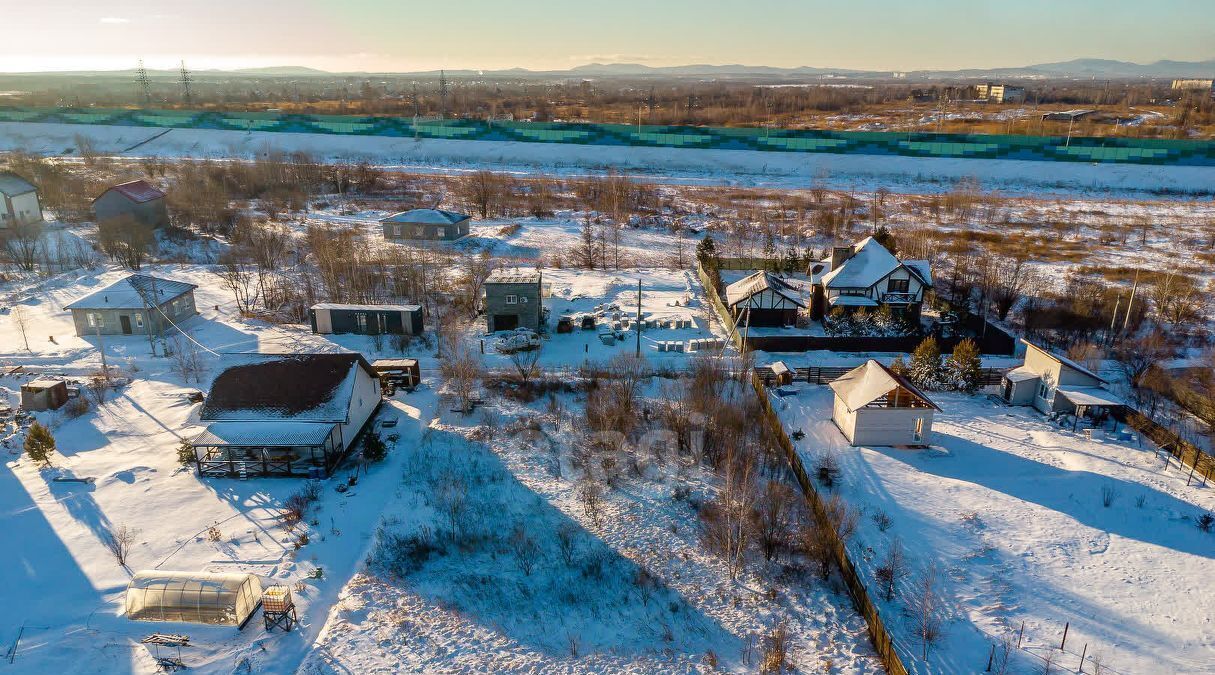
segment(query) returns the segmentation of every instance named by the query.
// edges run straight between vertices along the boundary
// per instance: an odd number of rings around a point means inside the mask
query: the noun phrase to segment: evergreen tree
[[[179,445],[177,451],[177,458],[180,465],[185,466],[190,466],[196,462],[196,457],[195,450],[189,440],[183,439]]]
[[[972,393],[978,389],[981,381],[982,371],[980,351],[974,340],[968,338],[961,341],[955,348],[946,365],[946,379],[948,384],[960,391]]]
[[[937,342],[933,336],[927,336],[915,349],[912,354],[907,376],[915,385],[931,388],[939,387],[942,379],[943,369],[941,351]]]
[[[900,355],[894,359],[890,366],[890,370],[896,374],[906,377],[909,375],[909,368],[907,363],[903,356]]]
[[[886,226],[882,224],[876,231],[873,236],[874,239],[893,254],[897,254],[898,250],[896,238]]]
[[[46,466],[50,465],[50,458],[56,448],[56,442],[50,430],[38,422],[34,422],[28,430],[24,444],[24,448],[29,458]]]
[[[378,433],[372,432],[366,435],[363,442],[363,455],[366,460],[372,462],[378,462],[383,460],[387,454],[387,447],[385,443]]]
[[[714,241],[710,235],[706,235],[697,246],[695,255],[703,268],[716,267],[717,255],[717,250]]]

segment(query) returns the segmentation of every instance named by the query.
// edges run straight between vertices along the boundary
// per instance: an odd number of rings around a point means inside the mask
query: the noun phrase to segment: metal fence
[[[129,126],[175,129],[202,129],[494,141],[780,152],[944,158],[1007,159],[1035,161],[1167,165],[1215,166],[1215,142],[1117,137],[1080,137],[891,132],[859,132],[818,130],[499,121],[465,119],[438,120],[406,117],[145,109],[0,107],[0,122],[18,122]]]

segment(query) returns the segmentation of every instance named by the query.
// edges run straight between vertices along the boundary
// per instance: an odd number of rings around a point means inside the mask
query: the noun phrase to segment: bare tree
[[[129,214],[101,221],[98,225],[98,242],[101,249],[110,259],[132,270],[139,270],[147,258],[155,241],[152,227],[138,221]]]
[[[1031,286],[1035,277],[1032,271],[1026,265],[1028,254],[1019,252],[1012,256],[998,258],[994,265],[992,280],[991,296],[996,312],[997,317],[1002,321],[1006,319],[1011,310],[1024,295],[1027,288]]]
[[[252,311],[253,301],[256,296],[256,290],[255,286],[256,278],[252,271],[245,265],[234,259],[229,259],[223,263],[220,275],[224,285],[233,293],[238,311],[242,314],[247,314]]]
[[[466,523],[466,518],[469,502],[467,485],[461,477],[453,473],[446,472],[438,478],[434,487],[434,496],[438,510],[446,522],[449,535],[452,540],[459,540],[463,535]]]
[[[578,490],[578,497],[583,506],[585,515],[589,518],[596,527],[600,526],[602,514],[602,501],[603,489],[598,483],[590,479],[584,479],[581,484]]]
[[[764,485],[760,492],[754,513],[757,543],[766,560],[770,561],[774,559],[783,547],[787,546],[789,542],[792,516],[797,502],[797,497],[793,490],[783,482],[769,480]]]
[[[23,339],[24,347],[26,351],[31,351],[29,346],[27,333],[28,323],[28,318],[23,305],[14,305],[12,309],[11,314],[14,323],[17,327]]]
[[[471,411],[474,396],[484,375],[482,363],[478,355],[457,341],[453,341],[440,364],[440,371],[446,382],[447,386],[459,402],[461,413],[466,414]]]
[[[40,221],[31,223],[15,223],[0,231],[0,241],[12,262],[20,269],[24,271],[34,271],[37,261],[43,236],[44,224]]]
[[[940,640],[943,634],[944,607],[939,588],[940,584],[939,573],[935,561],[929,563],[917,578],[907,602],[907,608],[914,634],[921,644],[923,660],[927,660],[930,648]]]
[[[764,646],[760,666],[760,673],[770,673],[776,675],[792,670],[789,663],[789,652],[791,637],[786,621],[780,621],[764,639]]]
[[[509,354],[510,361],[516,372],[522,384],[526,387],[535,376],[539,374],[540,370],[539,365],[539,360],[542,349],[538,344],[535,348],[517,350]]]
[[[908,574],[906,555],[900,540],[896,536],[891,542],[881,562],[874,572],[884,599],[888,602],[894,599],[898,583]]]
[[[115,528],[111,528],[106,534],[105,541],[107,547],[111,552],[120,566],[126,567],[127,559],[130,549],[138,535],[138,531],[125,525],[121,525]]]
[[[1144,376],[1171,353],[1164,335],[1157,330],[1140,336],[1123,340],[1114,350],[1118,364],[1133,387],[1138,387],[1143,384]]]
[[[510,537],[509,542],[511,553],[515,560],[516,564],[525,576],[530,576],[540,556],[540,548],[534,538],[530,536],[522,524],[518,524],[514,528]]]
[[[460,282],[463,287],[463,298],[466,302],[470,317],[476,317],[478,302],[482,294],[485,283],[494,268],[494,260],[487,250],[477,254],[464,256],[460,261]]]

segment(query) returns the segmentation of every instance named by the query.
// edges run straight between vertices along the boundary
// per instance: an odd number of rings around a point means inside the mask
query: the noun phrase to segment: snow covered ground
[[[864,514],[849,549],[869,580],[895,536],[902,542],[915,572],[933,560],[940,566],[947,605],[945,638],[916,669],[923,673],[983,671],[992,645],[1025,626],[1025,650],[1014,657],[1024,669],[1041,672],[1044,657],[1053,653],[1055,668],[1077,669],[1082,652],[1101,657],[1107,673],[1215,673],[1215,599],[1208,591],[1215,536],[1196,527],[1197,516],[1215,510],[1213,486],[1190,485],[1175,463],[1170,468],[1145,444],[1111,438],[1092,439],[1054,425],[1029,408],[1010,408],[980,395],[933,394],[944,412],[937,414],[930,449],[850,448],[830,419],[832,395],[828,387],[801,384],[793,396],[772,398],[788,430],[806,433],[796,445],[810,473],[823,452],[835,457],[841,469],[840,495]],[[919,655],[903,597],[882,605],[882,615],[905,653]],[[1112,504],[1103,507],[1103,490],[1112,490]],[[891,519],[886,529],[878,528],[879,513]],[[1057,651],[1069,623],[1065,654]],[[915,573],[903,581],[903,592],[910,591]]]
[[[725,342],[725,333],[706,304],[702,289],[691,271],[654,268],[633,270],[607,271],[600,270],[544,269],[544,284],[551,284],[552,296],[545,299],[545,306],[550,309],[549,334],[543,341],[539,364],[546,368],[576,367],[586,362],[602,362],[620,354],[631,355],[636,352],[636,331],[622,329],[623,339],[608,345],[601,342],[598,330],[582,330],[580,317],[593,312],[597,306],[616,305],[621,313],[637,314],[637,282],[642,284],[641,313],[648,320],[669,324],[673,319],[691,322],[684,328],[665,327],[646,328],[641,334],[641,354],[655,364],[682,367],[696,352],[659,352],[658,342],[682,342],[685,346],[691,340],[717,338]],[[511,368],[509,356],[493,352],[493,335],[478,335],[471,338],[485,343],[486,364],[491,367]],[[574,317],[574,332],[556,333],[557,320],[564,315]],[[477,325],[484,330],[484,318]]]
[[[730,582],[724,563],[701,546],[695,504],[709,500],[719,484],[714,474],[671,457],[644,457],[638,472],[627,471],[616,488],[605,491],[599,523],[588,515],[578,494],[582,474],[573,450],[583,411],[574,394],[560,393],[560,423],[545,398],[527,405],[494,396],[484,410],[465,418],[445,410],[419,445],[410,448],[396,496],[384,514],[386,535],[434,535],[438,551],[393,571],[373,568],[353,579],[343,590],[328,627],[301,671],[307,673],[391,672],[549,672],[553,673],[756,672],[762,639],[778,622],[787,622],[793,637],[790,660],[802,672],[881,673],[860,620],[840,587],[819,582],[814,574],[781,564],[756,562],[737,582]],[[519,529],[538,546],[534,569],[522,570],[510,543]],[[460,493],[464,510],[457,539],[448,543],[450,495]],[[555,534],[568,532],[573,549],[567,562]],[[650,381],[645,397],[662,396],[661,380]]]
[[[829,188],[866,190],[882,186],[897,192],[937,192],[950,189],[959,178],[974,178],[1007,194],[1132,196],[1162,192],[1209,194],[1215,167],[1177,167],[973,159],[954,159],[690,149],[346,136],[316,134],[146,128],[136,127],[0,122],[0,150],[22,150],[49,155],[72,154],[81,138],[89,138],[98,152],[128,157],[253,158],[273,151],[303,151],[328,160],[364,160],[386,166],[420,172],[459,172],[489,167],[497,171],[570,175],[616,171],[649,179],[692,184],[789,187],[805,187],[814,180]]]

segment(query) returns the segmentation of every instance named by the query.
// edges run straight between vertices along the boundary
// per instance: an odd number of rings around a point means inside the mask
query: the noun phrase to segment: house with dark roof
[[[133,274],[64,306],[71,312],[77,335],[83,337],[99,334],[105,335],[162,334],[198,313],[195,305],[194,292],[195,284],[144,274]]]
[[[206,428],[191,440],[199,473],[205,476],[283,476],[328,477],[339,465],[371,421],[381,402],[381,388],[377,373],[362,355],[355,353],[280,355],[226,369],[216,377],[199,415]]]
[[[381,219],[384,238],[388,241],[452,241],[468,235],[471,216],[433,208],[423,208],[396,213]]]
[[[726,287],[725,291],[727,308],[738,326],[757,327],[778,327],[796,324],[798,309],[804,309],[805,305],[798,290],[772,272],[758,271]]]
[[[21,177],[11,172],[0,172],[0,231],[18,225],[41,222],[43,218],[37,189],[33,184]]]
[[[941,409],[905,377],[896,373],[875,360],[870,360],[828,384],[835,394],[832,419],[852,446],[920,446],[929,444],[934,413]]]
[[[929,262],[922,260],[900,260],[873,237],[868,237],[851,246],[834,247],[830,256],[811,264],[807,271],[811,284],[811,318],[821,320],[823,316],[838,308],[844,311],[855,311],[862,308],[872,311],[886,305],[896,316],[901,316],[912,322],[918,322],[925,293],[933,284]]]
[[[125,218],[129,218],[135,222],[153,229],[167,225],[169,221],[165,193],[145,180],[133,180],[110,187],[93,201],[93,210],[98,224]]]
[[[1009,405],[1029,405],[1046,414],[1075,414],[1077,418],[1088,415],[1099,419],[1115,408],[1125,405],[1123,401],[1104,387],[1108,381],[1080,363],[1022,338],[1021,343],[1027,347],[1022,365],[1007,372],[1002,381],[1002,397]]]

